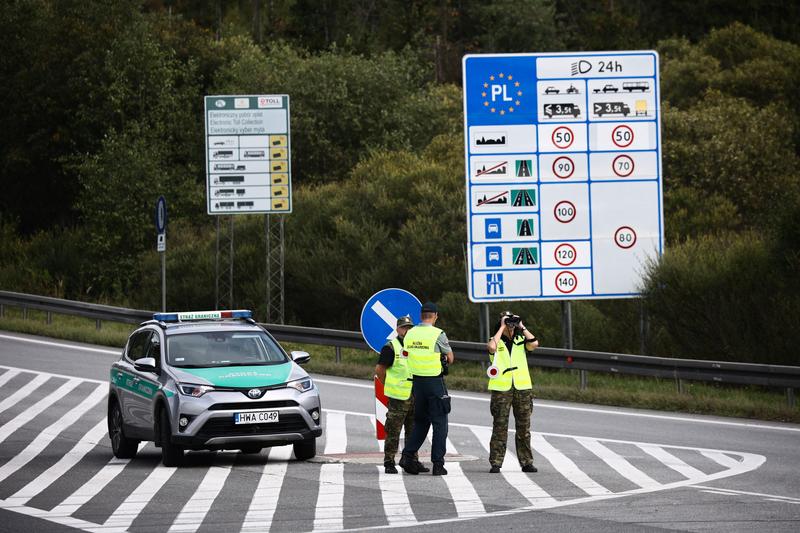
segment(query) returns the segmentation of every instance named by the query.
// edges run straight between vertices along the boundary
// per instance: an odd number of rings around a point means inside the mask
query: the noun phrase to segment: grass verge
[[[685,382],[684,393],[679,393],[673,380],[593,373],[589,375],[589,388],[580,391],[578,371],[532,369],[535,397],[545,399],[639,408],[800,423],[800,407],[788,408],[784,391],[751,386],[746,387],[710,384],[699,382]],[[52,323],[47,324],[45,312],[28,311],[28,319],[23,319],[20,309],[6,308],[4,316],[0,317],[0,329],[113,347],[121,347],[135,326],[104,321],[98,330],[95,321],[78,317],[52,314]],[[342,349],[342,362],[336,363],[334,347],[283,343],[285,350],[305,350],[312,354],[311,362],[305,366],[308,371],[322,374],[367,379],[371,379],[377,357],[374,353],[361,350]],[[478,362],[456,361],[447,379],[450,390],[486,391],[485,371]]]

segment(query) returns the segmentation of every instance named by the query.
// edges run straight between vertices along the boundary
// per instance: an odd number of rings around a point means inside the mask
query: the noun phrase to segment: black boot
[[[399,465],[407,474],[416,475],[420,472],[417,467],[417,464],[412,457],[403,454],[399,462]]]
[[[500,467],[495,465],[491,465],[490,471],[488,472],[493,473],[500,473]]]
[[[447,471],[441,463],[434,463],[433,466],[433,470],[432,475],[436,476],[447,475]]]
[[[530,473],[534,473],[539,471],[538,470],[533,464],[529,464],[522,467],[522,472]]]
[[[389,461],[384,463],[385,471],[386,474],[397,474],[398,472],[393,461]]]
[[[430,472],[430,469],[425,466],[418,460],[416,460],[417,471],[420,473],[425,473]]]

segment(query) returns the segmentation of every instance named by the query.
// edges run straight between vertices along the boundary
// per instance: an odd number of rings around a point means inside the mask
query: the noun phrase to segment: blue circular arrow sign
[[[399,317],[409,315],[415,324],[420,323],[421,302],[411,293],[402,289],[390,288],[375,293],[365,304],[362,310],[360,323],[362,335],[369,346],[378,353],[388,340],[392,340],[396,335],[396,322]]]
[[[166,201],[163,195],[158,198],[156,206],[155,217],[155,221],[157,233],[164,233],[166,228],[167,220],[167,212]]]

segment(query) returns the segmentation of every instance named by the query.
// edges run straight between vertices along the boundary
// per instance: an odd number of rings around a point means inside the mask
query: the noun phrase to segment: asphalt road
[[[509,531],[800,531],[800,426],[796,425],[544,401],[534,402],[534,453],[539,474],[521,474],[510,447],[501,476],[488,474],[487,447],[491,424],[487,395],[454,391],[448,449],[464,459],[449,461],[447,477],[383,475],[381,466],[357,459],[380,456],[372,421],[374,399],[370,382],[325,376],[314,376],[322,395],[326,430],[317,450],[333,462],[296,462],[289,447],[275,448],[253,457],[234,453],[192,452],[181,469],[158,467],[159,451],[147,444],[132,461],[113,460],[104,428],[108,368],[119,350],[0,332],[0,531],[67,531],[76,528],[91,531],[292,531],[393,528],[409,530]]]

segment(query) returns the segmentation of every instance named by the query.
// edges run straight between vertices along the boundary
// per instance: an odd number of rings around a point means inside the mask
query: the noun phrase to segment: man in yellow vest
[[[497,331],[487,344],[487,348],[492,360],[492,365],[488,371],[490,378],[488,387],[491,392],[490,410],[493,417],[493,429],[490,441],[490,473],[499,473],[504,460],[507,444],[509,410],[513,408],[516,427],[516,449],[519,462],[523,472],[538,472],[534,465],[530,440],[530,424],[532,413],[532,385],[527,360],[527,353],[538,347],[538,340],[525,326],[519,317],[508,311],[501,313]]]
[[[414,401],[411,395],[412,381],[407,366],[407,357],[403,352],[404,336],[414,324],[409,315],[398,319],[396,325],[396,336],[382,347],[375,370],[376,376],[384,385],[384,392],[389,400],[385,426],[386,437],[384,443],[384,460],[385,474],[398,474],[395,464],[395,456],[398,450],[400,430],[404,427],[406,439],[410,436],[413,430],[414,412]],[[414,458],[421,473],[430,471],[420,463],[416,454]]]
[[[406,439],[399,464],[407,474],[417,475],[420,471],[414,458],[425,439],[432,424],[433,429],[431,457],[433,465],[433,475],[447,475],[444,464],[450,407],[450,398],[445,387],[443,376],[444,364],[452,364],[454,356],[445,333],[434,325],[438,318],[438,308],[433,302],[426,302],[421,308],[421,323],[411,329],[405,336],[404,347],[408,357],[408,368],[413,377],[412,395],[414,395],[415,411],[414,429],[410,437]]]

